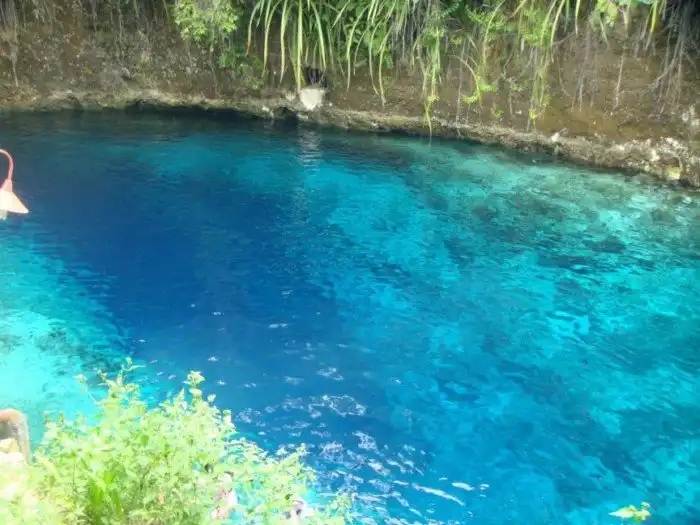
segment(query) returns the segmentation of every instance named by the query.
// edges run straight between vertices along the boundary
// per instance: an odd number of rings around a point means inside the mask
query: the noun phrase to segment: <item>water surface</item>
[[[17,164],[17,189],[32,213],[0,224],[0,401],[26,409],[39,431],[42,410],[84,410],[86,402],[71,378],[82,371],[115,366],[126,354],[149,364],[141,379],[156,396],[178,388],[188,369],[202,370],[222,407],[233,409],[239,427],[267,448],[306,443],[320,478],[319,491],[347,488],[358,493],[358,506],[368,523],[581,524],[617,523],[607,513],[623,505],[650,501],[658,524],[691,525],[700,517],[700,199],[637,181],[467,144],[344,134],[254,122],[167,115],[126,114],[3,116],[0,128]]]

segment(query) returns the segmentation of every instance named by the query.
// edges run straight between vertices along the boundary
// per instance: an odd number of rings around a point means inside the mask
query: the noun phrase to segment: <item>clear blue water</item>
[[[39,440],[42,410],[85,410],[88,405],[73,380],[75,373],[116,366],[126,354],[148,364],[140,378],[156,396],[179,387],[188,369],[202,370],[222,406],[233,410],[240,428],[270,450],[286,444],[309,444],[310,461],[320,474],[318,490],[352,489],[367,523],[580,524],[617,523],[608,513],[623,505],[651,501],[657,524],[691,525],[700,515],[700,198],[613,176],[466,144],[345,134],[253,122],[183,116],[106,114],[7,116],[1,118],[2,145],[14,154],[17,166],[16,188],[32,212],[0,224],[0,404],[18,406],[30,414]]]

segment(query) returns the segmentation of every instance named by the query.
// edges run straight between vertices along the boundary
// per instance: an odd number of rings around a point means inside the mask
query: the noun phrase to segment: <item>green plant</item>
[[[305,63],[319,64],[324,70],[336,54],[328,47],[336,41],[332,32],[332,13],[327,10],[332,7],[332,3],[315,0],[257,0],[253,5],[249,20],[248,35],[248,48],[253,44],[253,25],[264,32],[263,69],[267,69],[270,52],[270,36],[274,27],[278,27],[281,65],[280,80],[284,74],[287,61],[287,51],[291,50],[293,72],[297,87],[302,87],[302,69]]]
[[[130,362],[114,379],[101,374],[106,390],[104,398],[94,400],[97,410],[94,418],[79,417],[70,422],[63,417],[48,423],[44,439],[28,472],[27,487],[44,503],[43,514],[32,517],[34,506],[22,500],[16,500],[7,508],[16,523],[70,524],[193,525],[214,523],[211,513],[215,506],[215,494],[222,488],[221,475],[225,472],[231,475],[224,488],[235,490],[238,501],[233,513],[246,523],[257,524],[276,523],[289,508],[295,495],[304,495],[312,473],[301,464],[302,449],[286,456],[270,457],[254,444],[237,437],[229,412],[222,412],[213,405],[214,396],[204,397],[201,388],[203,377],[197,372],[189,373],[185,389],[152,409],[142,400],[137,384],[126,382],[126,374],[135,368]],[[310,523],[343,524],[346,499],[340,498],[310,519]],[[205,465],[213,465],[213,472],[206,472]]]
[[[229,0],[178,0],[174,5],[174,22],[183,38],[213,51],[215,47],[224,43],[237,29],[241,11]]]
[[[658,114],[674,113],[686,88],[685,76],[700,41],[698,12],[691,0],[672,2],[665,0],[441,0],[248,0],[91,0],[81,4],[35,0],[27,4],[11,2],[1,9],[13,31],[25,20],[41,20],[52,24],[74,12],[82,23],[92,20],[93,31],[110,28],[104,45],[115,48],[121,60],[131,54],[129,32],[135,31],[147,39],[174,24],[185,41],[209,50],[209,64],[216,83],[216,66],[232,71],[247,87],[262,88],[270,79],[268,68],[274,69],[274,77],[282,83],[291,66],[296,87],[304,85],[304,66],[320,67],[336,87],[343,83],[349,88],[353,78],[367,70],[373,89],[385,103],[385,78],[397,77],[407,71],[420,77],[422,100],[428,125],[433,105],[446,95],[440,88],[451,75],[443,69],[454,63],[459,64],[460,86],[457,99],[470,106],[489,101],[490,93],[518,85],[518,90],[509,89],[509,99],[529,99],[528,115],[532,123],[545,112],[559,82],[562,92],[575,98],[582,104],[585,93],[595,94],[600,64],[595,57],[607,45],[623,44],[614,104],[623,90],[622,71],[626,55],[658,57],[647,64],[657,77],[650,81],[650,91],[658,104]],[[575,92],[570,90],[554,63],[574,51],[580,43],[585,55]],[[261,66],[244,59],[239,49],[242,44],[249,56],[260,58]],[[247,36],[240,32],[241,25],[247,25]]]

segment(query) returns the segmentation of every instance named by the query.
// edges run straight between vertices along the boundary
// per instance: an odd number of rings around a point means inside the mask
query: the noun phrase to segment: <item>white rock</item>
[[[696,128],[700,127],[700,119],[697,115],[694,105],[690,105],[687,110],[682,113],[681,118],[688,126],[692,128]]]
[[[318,87],[307,87],[299,90],[299,99],[306,110],[313,111],[322,105],[326,90]]]

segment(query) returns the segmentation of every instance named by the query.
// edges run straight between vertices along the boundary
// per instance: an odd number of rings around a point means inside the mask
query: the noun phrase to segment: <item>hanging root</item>
[[[659,47],[662,53],[662,64],[658,75],[651,84],[651,90],[658,105],[657,115],[676,112],[679,106],[684,89],[687,68],[696,68],[693,58],[698,56],[700,49],[700,6],[692,0],[682,0],[669,6],[666,13],[666,20],[662,30],[654,41],[648,46],[652,53]]]

